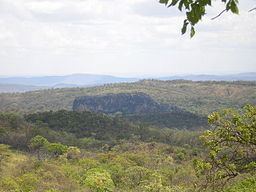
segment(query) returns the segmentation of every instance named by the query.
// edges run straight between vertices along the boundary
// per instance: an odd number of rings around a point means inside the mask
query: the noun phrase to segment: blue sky
[[[30,0],[19,0],[15,1],[5,0],[0,0],[0,76],[31,75],[43,75],[81,73],[108,74],[126,76],[133,76],[185,74],[198,74],[202,73],[213,74],[220,74],[250,72],[256,72],[256,11],[248,13],[249,9],[256,6],[256,0],[240,0],[240,16],[227,13],[215,20],[209,19],[223,10],[223,4],[217,1],[207,9],[207,15],[197,27],[197,34],[192,40],[187,36],[180,36],[180,30],[185,15],[174,9],[168,9],[154,0]]]

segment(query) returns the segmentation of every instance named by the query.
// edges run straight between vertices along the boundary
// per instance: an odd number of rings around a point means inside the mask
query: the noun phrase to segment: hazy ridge
[[[55,88],[82,87],[87,87],[98,86],[106,84],[116,83],[135,82],[144,78],[136,77],[132,78],[112,76],[108,75],[84,74],[71,74],[73,75],[55,76],[50,76],[28,77],[0,77],[0,93],[9,92],[22,92],[38,90],[43,89]],[[148,77],[148,79],[167,80],[179,80],[179,79],[195,81],[256,81],[256,73],[245,73],[225,75],[209,75],[205,74],[199,75],[182,75],[159,77]]]

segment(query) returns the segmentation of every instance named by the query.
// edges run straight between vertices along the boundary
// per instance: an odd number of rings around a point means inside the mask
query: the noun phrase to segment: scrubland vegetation
[[[0,94],[0,111],[7,111],[23,113],[39,112],[52,110],[55,111],[63,109],[68,110],[72,110],[72,107],[74,99],[79,96],[92,95],[102,95],[110,93],[116,93],[139,92],[146,93],[157,101],[163,103],[173,104],[191,112],[206,115],[217,110],[230,107],[242,107],[244,104],[249,103],[256,104],[256,98],[255,94],[256,90],[256,86],[255,82],[196,82],[180,80],[172,81],[144,80],[134,83],[123,83],[87,88],[77,88],[53,89],[30,92],[22,93],[12,93]]]
[[[18,94],[1,94],[0,131],[0,191],[7,192],[81,192],[87,191],[98,192],[188,192],[199,191],[252,192],[256,190],[256,118],[255,95],[250,89],[254,90],[256,85],[245,83],[213,83],[211,91],[206,89],[209,83],[196,83],[180,81],[176,82],[144,81],[137,84],[123,84],[84,89],[67,89],[51,90]],[[198,105],[193,105],[198,110],[193,110],[188,101],[195,102],[196,94],[191,93],[190,97],[182,106],[191,112],[198,111],[184,123],[182,113],[177,116],[169,114],[165,117],[161,115],[154,117],[130,117],[119,115],[109,115],[88,111],[79,112],[64,110],[69,108],[69,100],[76,95],[98,93],[103,90],[103,94],[116,89],[118,93],[128,87],[135,90],[139,90],[138,86],[143,86],[143,90],[152,96],[179,105],[185,98],[186,88],[191,92],[193,84],[195,91],[206,91],[205,95],[201,94],[197,99],[203,101]],[[202,110],[210,104],[203,100],[208,93],[209,99],[219,104],[220,111],[211,113],[208,117],[208,125],[203,123],[196,124],[191,130],[189,126],[193,122],[193,118],[198,117],[207,120],[206,112],[213,109]],[[183,86],[180,91],[175,91],[179,96],[160,93],[161,89],[166,89],[165,85],[173,88]],[[224,106],[230,106],[240,98],[244,98],[233,106],[238,108],[221,110]],[[45,108],[38,112],[38,102],[46,102]],[[26,99],[34,97],[26,108],[22,108]],[[16,109],[7,107],[10,101],[16,103]],[[248,101],[252,104],[239,108],[242,103]],[[147,90],[147,84],[158,88]],[[59,93],[58,102],[53,106],[55,98]],[[220,103],[228,99],[230,97],[230,102]],[[36,98],[40,92],[42,97]],[[45,97],[49,98],[48,104]],[[222,98],[220,101],[215,98]],[[49,111],[44,109],[54,109]]]

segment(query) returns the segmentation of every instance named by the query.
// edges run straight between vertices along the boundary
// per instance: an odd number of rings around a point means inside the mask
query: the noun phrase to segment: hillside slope
[[[73,110],[81,112],[86,111],[91,111],[99,113],[105,113],[105,114],[122,116],[130,121],[138,123],[142,123],[151,126],[161,127],[176,128],[180,129],[184,128],[187,129],[191,129],[203,127],[207,127],[207,119],[198,115],[192,113],[181,109],[175,105],[163,104],[156,101],[146,94],[144,93],[120,93],[116,94],[111,94],[103,95],[89,96],[77,97],[74,101],[73,106]]]
[[[123,93],[140,92],[145,93],[157,101],[163,103],[173,104],[191,112],[202,114],[208,114],[209,112],[228,107],[238,107],[248,103],[256,104],[256,82],[205,82],[179,81],[168,81],[146,80],[145,80],[134,83],[129,83],[111,84],[102,86],[87,88],[77,88],[55,89],[43,90],[31,92],[12,94],[0,94],[0,111],[13,111],[30,113],[31,112],[40,112],[48,110],[56,111],[61,109],[72,110],[72,104],[76,97],[90,95],[96,95],[116,93]]]
[[[117,113],[126,114],[130,114],[153,113],[159,113],[173,111],[179,111],[180,109],[175,106],[164,104],[159,103],[154,100],[149,96],[144,93],[120,93],[116,94],[110,94],[104,95],[88,96],[78,97],[74,100],[73,107],[73,111],[83,111],[90,110],[96,112],[100,112],[108,114],[113,114]]]

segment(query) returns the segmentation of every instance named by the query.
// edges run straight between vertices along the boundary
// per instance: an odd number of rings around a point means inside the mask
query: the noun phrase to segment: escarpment
[[[73,111],[84,111],[88,110],[96,112],[100,112],[108,114],[120,113],[125,114],[130,114],[153,113],[158,113],[172,111],[178,111],[179,109],[178,107],[170,105],[158,103],[149,96],[143,93],[122,93],[118,94],[112,94],[92,96],[85,96],[76,98],[73,103]]]

